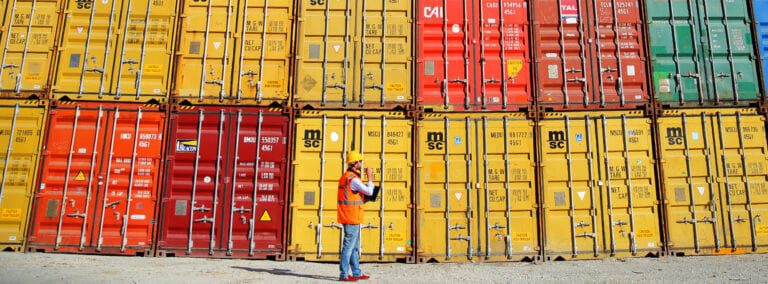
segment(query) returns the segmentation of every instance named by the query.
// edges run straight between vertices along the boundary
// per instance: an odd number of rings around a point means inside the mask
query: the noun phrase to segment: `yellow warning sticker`
[[[402,83],[387,83],[386,86],[386,92],[391,92],[402,93],[405,91],[404,84]]]
[[[385,235],[385,241],[390,242],[404,242],[405,240],[404,236],[402,232],[398,232],[388,231]]]
[[[269,213],[265,210],[260,219],[260,221],[264,222],[268,222],[273,220],[272,219]]]
[[[81,172],[80,170],[76,176],[75,176],[74,180],[77,181],[85,181],[86,179],[84,172],[81,169]]]
[[[522,69],[523,65],[522,59],[511,59],[507,60],[507,75],[510,77],[516,77]]]
[[[16,220],[20,219],[21,215],[21,209],[17,208],[6,208],[1,210],[0,211],[0,219],[5,220]]]
[[[160,64],[146,64],[144,67],[144,72],[145,74],[149,74],[160,75],[162,71],[162,65]]]

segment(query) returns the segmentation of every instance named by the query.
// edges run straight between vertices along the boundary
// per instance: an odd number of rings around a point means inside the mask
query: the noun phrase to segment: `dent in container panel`
[[[526,119],[525,113],[485,114],[474,113],[450,114],[435,114],[425,114],[423,119],[418,121],[418,171],[416,175],[418,186],[418,262],[515,261],[536,259],[539,255],[538,212],[536,186],[534,128],[533,121]]]
[[[412,41],[412,0],[393,0],[383,1],[359,0],[355,1],[301,1],[300,6],[298,26],[294,105],[299,108],[304,106],[358,108],[364,107],[389,108],[401,107],[412,103],[411,73]]]
[[[0,101],[0,156],[1,170],[0,183],[0,251],[21,251],[26,239],[27,227],[30,208],[38,170],[38,160],[40,156],[40,148],[47,109],[45,104],[37,100],[24,101],[10,100]]]
[[[756,57],[747,0],[728,1],[720,0],[666,1],[646,1],[650,54],[653,72],[652,77],[656,96],[663,105],[674,107],[696,107],[718,105],[743,105],[755,103],[760,99]]]
[[[437,111],[446,110],[493,110],[526,108],[531,102],[530,61],[528,31],[528,4],[524,1],[445,1],[433,0],[419,2],[419,22],[417,31],[420,41],[417,48],[419,85],[417,103]]]
[[[282,113],[282,109],[227,107],[196,107],[178,106],[179,110],[171,114],[170,135],[167,146],[169,157],[165,174],[166,178],[160,214],[157,254],[161,256],[223,257],[250,258],[282,258],[284,241],[285,173],[287,169],[287,151],[290,117]]]
[[[241,104],[256,105],[287,104],[289,100],[290,70],[293,24],[293,1],[287,0],[260,1],[246,0],[234,1],[213,0],[201,2],[185,0],[180,23],[180,43],[176,51],[178,55],[174,101],[194,104]]]
[[[163,137],[167,115],[156,105],[60,102],[49,114],[47,135],[44,142],[39,182],[29,229],[28,251],[117,254],[124,255],[146,255],[152,251],[155,219],[155,207],[163,157]]]
[[[753,8],[753,13],[755,20],[756,39],[758,42],[760,59],[760,63],[762,67],[763,81],[763,92],[768,92],[768,13],[763,12],[768,10],[768,1],[764,0],[752,0]]]
[[[532,4],[534,19],[534,35],[538,42],[534,48],[535,52],[538,95],[538,103],[542,108],[557,110],[602,109],[631,109],[644,107],[650,100],[645,67],[645,42],[639,2],[632,0],[607,0],[585,1],[570,0],[556,1],[537,1]]]
[[[50,0],[45,1],[14,0],[3,3],[5,10],[2,35],[0,42],[3,50],[0,59],[0,96],[15,98],[46,98],[49,88],[49,75],[54,54],[55,39],[59,31],[59,18],[62,1]]]
[[[292,193],[290,223],[291,230],[287,255],[292,259],[303,259],[309,261],[338,261],[343,237],[342,227],[337,221],[337,192],[339,179],[346,169],[346,151],[357,150],[364,156],[364,166],[373,169],[373,182],[381,187],[377,201],[364,204],[365,214],[361,229],[361,261],[382,262],[409,261],[413,254],[411,227],[412,223],[411,185],[412,152],[412,120],[400,112],[360,111],[298,111],[294,128],[294,152],[292,166]]]
[[[658,120],[664,184],[664,195],[667,213],[666,228],[668,232],[670,253],[674,255],[705,255],[755,253],[768,251],[768,221],[760,217],[768,208],[768,192],[766,185],[768,170],[765,157],[768,150],[766,143],[765,118],[753,109],[699,109],[695,110],[666,110]]]
[[[66,12],[64,19],[56,70],[54,77],[52,99],[65,99],[95,101],[157,102],[165,103],[168,97],[173,58],[172,52],[174,42],[177,2],[166,0],[149,1],[133,0],[121,1],[106,0],[89,2],[75,1],[68,1],[65,8]]]
[[[542,196],[545,257],[549,259],[584,259],[614,257],[639,257],[659,254],[663,248],[658,214],[659,214],[650,119],[644,117],[642,111],[612,111],[608,112],[548,112],[539,124]]]

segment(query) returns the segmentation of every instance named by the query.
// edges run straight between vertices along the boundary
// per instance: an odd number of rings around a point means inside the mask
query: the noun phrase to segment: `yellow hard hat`
[[[363,155],[359,153],[359,152],[355,150],[352,150],[347,152],[347,158],[346,160],[347,164],[351,164],[356,162],[358,161],[362,161],[363,159]]]

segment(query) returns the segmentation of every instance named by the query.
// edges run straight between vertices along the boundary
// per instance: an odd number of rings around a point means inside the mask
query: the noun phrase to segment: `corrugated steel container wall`
[[[642,111],[623,111],[619,112],[599,112],[547,113],[540,123],[540,152],[543,217],[545,232],[544,243],[545,256],[550,259],[581,259],[611,257],[634,257],[660,253],[663,245],[660,229],[651,129],[651,119],[643,117]]]
[[[492,114],[427,114],[418,123],[418,159],[416,176],[418,187],[418,257],[419,262],[444,261],[478,261],[531,260],[540,254],[539,244],[535,163],[534,125],[532,120],[527,120],[524,113]]]
[[[300,111],[295,121],[293,167],[291,178],[293,182],[290,223],[291,229],[288,251],[289,258],[313,261],[338,261],[342,237],[341,227],[337,221],[337,191],[339,179],[346,169],[345,160],[346,151],[353,149],[361,152],[364,156],[365,167],[371,168],[374,173],[373,182],[381,186],[378,201],[366,204],[361,233],[361,261],[393,261],[408,260],[412,254],[411,227],[412,221],[411,182],[412,156],[412,121],[401,112],[352,111]]]
[[[50,0],[33,1],[29,0],[14,0],[8,2],[5,11],[1,41],[3,51],[0,59],[0,63],[3,67],[0,71],[0,96],[4,97],[21,98],[35,97],[40,98],[46,97],[49,90],[49,75],[54,54],[53,52],[58,29],[62,1]]]
[[[756,39],[758,42],[760,58],[763,73],[763,91],[768,93],[768,13],[764,12],[768,10],[768,1],[764,0],[752,0],[753,8],[754,21],[757,34],[756,35]]]
[[[636,0],[601,0],[589,1],[567,0],[545,0],[532,3],[533,14],[534,50],[538,95],[538,102],[541,107],[558,110],[601,109],[633,109],[648,104],[650,99],[647,81],[645,42],[640,3]]]
[[[417,42],[418,90],[417,103],[437,111],[446,110],[495,110],[524,108],[531,105],[532,94],[531,89],[528,13],[527,1],[517,0],[508,1],[486,0],[478,2],[470,1],[445,1],[446,8],[442,0],[419,1],[419,8],[417,36],[421,41]]]
[[[0,251],[21,251],[25,241],[30,206],[38,169],[38,162],[47,106],[37,101],[25,101],[5,100],[0,102],[0,149],[2,168],[2,174],[0,178]]]
[[[175,37],[177,2],[168,0],[144,1],[131,0],[127,1],[102,0],[89,2],[67,1],[59,52],[54,77],[52,98],[56,100],[66,98],[76,100],[103,101],[144,102],[154,101],[160,103],[167,102],[174,56],[172,54]]]
[[[753,103],[759,99],[759,82],[753,34],[750,27],[751,19],[747,0],[726,1],[722,0],[697,0],[693,1],[646,1],[650,54],[653,72],[652,78],[657,99],[664,105],[675,107],[684,107],[714,105],[729,105]]]
[[[301,2],[297,27],[298,37],[296,56],[295,90],[293,95],[294,103],[297,107],[308,104],[318,107],[327,107],[331,108],[346,107],[388,108],[412,104],[411,70],[412,52],[412,0],[400,0],[377,1],[369,0],[345,1],[334,1],[314,0]]]
[[[294,2],[290,0],[254,1],[243,0],[227,1],[218,0],[214,1],[183,1],[179,33],[179,45],[176,51],[178,57],[174,98],[178,102],[187,102],[195,104],[242,104],[253,105],[288,104],[291,79],[289,70],[292,58],[293,8]]]
[[[664,176],[665,200],[667,216],[666,227],[668,231],[670,253],[677,255],[708,254],[723,254],[768,251],[768,220],[759,216],[768,211],[768,190],[766,186],[768,172],[765,118],[753,109],[702,109],[679,111],[668,110],[658,119],[659,127],[661,160]]]
[[[153,240],[157,196],[162,167],[166,114],[156,106],[148,105],[101,103],[62,103],[51,110],[48,120],[48,132],[44,142],[41,166],[40,184],[35,195],[35,204],[31,218],[27,251],[102,253],[109,254],[144,255],[150,252]]]
[[[161,207],[157,247],[158,255],[213,257],[263,258],[283,256],[285,192],[290,119],[281,109],[222,107],[182,107],[171,115],[169,140],[167,144],[168,161],[166,165],[165,184]]]

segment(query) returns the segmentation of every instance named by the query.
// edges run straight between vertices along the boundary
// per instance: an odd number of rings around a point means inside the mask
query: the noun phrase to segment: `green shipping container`
[[[687,107],[713,105],[742,105],[756,102],[759,98],[759,79],[757,71],[757,62],[752,31],[750,27],[751,19],[748,8],[748,0],[647,0],[646,5],[647,10],[650,53],[652,62],[653,82],[656,96],[662,104],[674,107]]]

